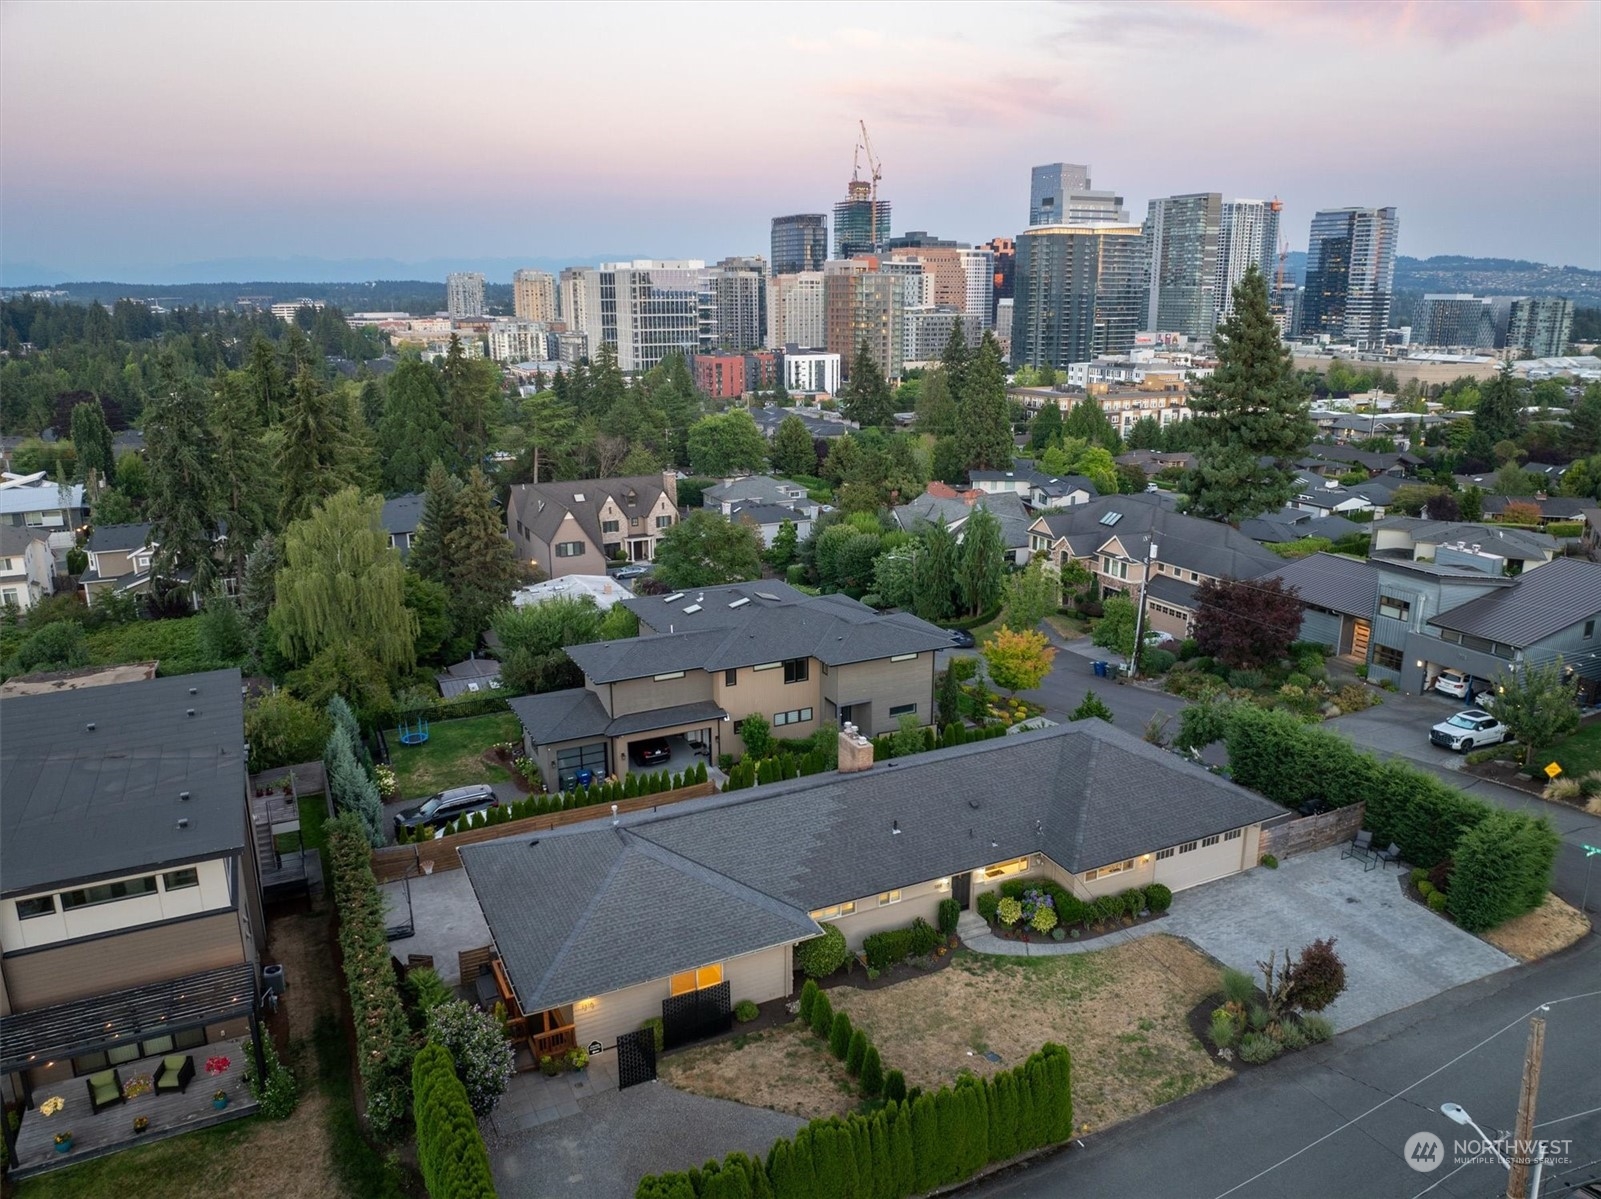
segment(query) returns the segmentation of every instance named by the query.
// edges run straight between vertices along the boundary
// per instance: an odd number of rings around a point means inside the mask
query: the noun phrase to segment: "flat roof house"
[[[675,475],[666,472],[655,475],[512,486],[507,504],[507,532],[525,566],[543,571],[549,578],[572,574],[604,575],[608,561],[653,562],[658,539],[679,520]]]
[[[87,525],[89,515],[84,486],[78,483],[62,487],[42,472],[25,476],[6,474],[0,481],[0,523],[39,531],[46,537],[52,553],[56,556],[58,569],[64,569],[66,551],[74,546],[78,530]]]
[[[693,1039],[744,999],[759,1003],[792,994],[794,945],[834,922],[856,948],[869,933],[936,918],[939,901],[954,897],[963,908],[1010,876],[1049,877],[1084,898],[1160,882],[1178,891],[1256,866],[1261,825],[1282,813],[1278,806],[1186,760],[1096,720],[916,756],[853,773],[819,775],[685,803],[661,814],[636,813],[609,823],[505,838],[461,848],[461,858],[522,1012],[543,1015],[542,1027],[572,1029],[577,1043],[610,1048],[652,1017],[662,1018],[668,1047]],[[529,896],[538,894],[541,917],[528,919]]]
[[[737,722],[756,712],[769,719],[776,736],[798,739],[848,720],[870,736],[895,729],[904,714],[926,725],[932,720],[937,650],[949,646],[949,634],[907,613],[882,614],[843,595],[811,597],[773,579],[620,601],[640,618],[639,637],[567,647],[567,653],[584,673],[585,687],[512,699],[511,706],[524,724],[527,753],[538,762],[548,785],[569,788],[582,770],[598,778],[627,773],[634,742],[667,738],[674,761],[649,765],[681,770],[699,755],[715,761],[722,753],[742,754]]]
[[[18,1133],[6,1133],[20,1170],[54,1160],[50,1125],[33,1110],[41,1096],[59,1093],[82,1151],[107,1150],[130,1137],[127,1111],[101,1116],[110,1094],[94,1099],[101,1072],[160,1075],[169,1059],[190,1074],[209,1043],[235,1051],[231,1084],[243,1063],[236,1043],[255,1034],[260,946],[264,933],[263,900],[250,822],[240,674],[229,670],[0,700],[0,1011],[0,1081],[7,1099],[23,1106]],[[192,1108],[152,1107],[152,1124],[188,1125],[213,1088],[208,1081]],[[245,1114],[255,1106],[241,1090],[233,1114]]]

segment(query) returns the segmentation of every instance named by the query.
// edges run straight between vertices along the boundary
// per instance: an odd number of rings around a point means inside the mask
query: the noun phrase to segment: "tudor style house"
[[[264,934],[263,897],[250,824],[240,674],[230,670],[0,699],[0,832],[0,1091],[24,1110],[21,1128],[6,1135],[19,1170],[50,1160],[50,1126],[33,1110],[41,1097],[59,1092],[83,1150],[104,1149],[129,1136],[124,1115],[99,1117],[96,1080],[111,1073],[160,1075],[166,1063],[191,1076],[208,1043],[232,1059],[232,1073],[215,1081],[231,1084],[244,1064],[237,1045],[254,1039],[260,947]],[[190,1115],[167,1114],[181,1124],[209,1102],[209,1085]],[[236,1114],[255,1110],[246,1093]]]
[[[742,754],[738,723],[751,713],[765,716],[776,736],[800,739],[819,729],[850,722],[869,735],[895,730],[904,715],[924,725],[932,722],[937,650],[949,647],[949,633],[906,613],[882,614],[843,595],[811,597],[777,581],[767,580],[620,601],[640,618],[639,637],[567,647],[567,653],[584,673],[585,686],[510,700],[524,727],[526,751],[539,765],[548,786],[568,788],[585,772],[597,779],[641,768],[682,770],[702,755],[714,764],[721,753]],[[638,762],[630,753],[636,742],[666,740],[672,761]]]
[[[1078,561],[1095,575],[1102,593],[1137,595],[1150,570],[1146,593],[1149,628],[1181,638],[1189,637],[1194,617],[1196,587],[1205,580],[1257,578],[1282,566],[1284,561],[1241,532],[1226,525],[1176,513],[1158,495],[1111,495],[1082,506],[1044,513],[1030,526],[1032,552],[1046,553],[1059,568],[1067,558]]]
[[[758,1003],[789,996],[794,985],[792,948],[833,922],[855,948],[872,932],[936,919],[939,901],[953,897],[964,908],[1012,876],[1048,877],[1085,898],[1160,882],[1176,891],[1256,866],[1262,825],[1283,813],[1278,806],[1138,737],[1092,720],[872,766],[870,745],[842,730],[841,763],[864,769],[792,780],[595,823],[464,846],[459,853],[520,1010],[598,1050],[609,1050],[652,1018],[662,1018],[667,1047],[688,1041],[743,999]],[[532,895],[539,896],[540,919],[527,918]]]
[[[658,539],[679,520],[675,477],[670,471],[655,475],[512,486],[507,505],[507,532],[525,566],[553,577],[574,574],[602,575],[610,561],[653,562]]]

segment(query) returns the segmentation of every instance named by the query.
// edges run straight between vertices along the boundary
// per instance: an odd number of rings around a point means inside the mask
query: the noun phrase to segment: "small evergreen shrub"
[[[1279,864],[1275,855],[1271,854],[1262,854],[1260,860],[1260,864],[1264,867],[1270,869],[1277,869]]]
[[[876,1046],[868,1045],[865,1052],[859,1076],[863,1093],[869,1097],[876,1097],[884,1087],[884,1076],[881,1059]]]
[[[1293,1020],[1282,1023],[1280,1027],[1280,1043],[1285,1050],[1298,1050],[1304,1048],[1310,1042],[1307,1034],[1298,1022]]]
[[[1429,872],[1427,868],[1418,867],[1410,871],[1410,882],[1415,887],[1420,887],[1421,884],[1428,879]]]
[[[1143,890],[1136,888],[1130,888],[1120,893],[1118,897],[1122,904],[1124,914],[1129,917],[1136,917],[1140,911],[1145,910],[1145,896]]]
[[[828,924],[821,935],[798,943],[795,948],[796,965],[811,978],[827,977],[845,964],[849,957],[848,945],[842,931],[832,924]]]
[[[947,898],[940,901],[938,908],[938,922],[940,930],[947,937],[955,934],[960,916],[961,906],[954,898]]]
[[[810,1023],[812,1012],[819,990],[817,983],[809,977],[804,984],[800,993],[798,1015],[801,1020]]]
[[[1150,911],[1154,913],[1164,912],[1170,909],[1173,897],[1172,890],[1163,884],[1153,883],[1145,888],[1145,898],[1146,904]]]
[[[1238,669],[1229,671],[1228,682],[1230,686],[1237,689],[1253,691],[1261,689],[1265,682],[1265,677],[1261,671],[1250,669]]]
[[[733,1013],[736,1020],[743,1023],[755,1020],[759,1014],[759,1010],[757,1004],[747,999],[741,1001],[734,1006]]]
[[[860,1029],[856,1029],[851,1034],[844,1059],[847,1071],[854,1076],[860,1076],[867,1051],[868,1045],[866,1034]]]
[[[1421,896],[1426,900],[1431,896],[1437,893],[1437,888],[1426,879],[1416,884],[1416,888]]]
[[[892,1103],[901,1103],[907,1098],[907,1088],[903,1072],[897,1069],[891,1069],[884,1074],[883,1093],[886,1101]]]
[[[825,992],[818,995],[813,1006],[811,1025],[814,1033],[821,1038],[829,1037],[833,1024],[834,1014],[831,1001]]]
[[[837,1059],[844,1061],[849,1051],[853,1030],[851,1022],[847,1014],[841,1011],[834,1014],[829,1036],[829,1049]]]
[[[1435,891],[1428,897],[1427,902],[1430,909],[1437,913],[1441,913],[1445,912],[1447,904],[1447,895],[1443,892]]]

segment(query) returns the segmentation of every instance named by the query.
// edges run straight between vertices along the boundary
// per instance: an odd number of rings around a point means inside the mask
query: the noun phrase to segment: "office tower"
[[[1017,237],[1011,357],[1013,365],[1066,367],[1070,363],[1131,349],[1142,319],[1145,299],[1141,225],[1091,223],[1079,225],[1046,225],[1027,230]]]
[[[717,349],[735,352],[760,348],[765,344],[767,316],[767,280],[765,259],[755,257],[730,257],[718,263],[709,274],[715,305],[715,327],[712,338]]]
[[[556,296],[555,279],[549,273],[530,269],[519,269],[513,275],[514,301],[514,313],[517,321],[534,322],[549,322],[556,319]]]
[[[1033,226],[1068,222],[1105,221],[1124,222],[1129,218],[1123,206],[1123,198],[1112,192],[1092,190],[1088,167],[1076,164],[1054,163],[1035,167],[1032,171],[1029,225]]]
[[[1572,300],[1549,298],[1516,298],[1511,302],[1506,343],[1507,347],[1518,349],[1536,358],[1561,356],[1566,353],[1571,330],[1574,306]]]
[[[710,330],[715,323],[715,297],[703,260],[606,262],[597,268],[571,268],[562,274],[562,307],[569,329],[584,332],[592,357],[604,343],[614,345],[620,369],[626,372],[644,372],[672,353],[690,355],[707,347]]]
[[[1496,340],[1493,300],[1466,294],[1426,294],[1417,308],[1410,343],[1416,345],[1451,347],[1493,348]]]
[[[996,311],[995,336],[1001,347],[1003,359],[1010,363],[1011,356],[1015,299],[1009,296],[996,301]]]
[[[964,308],[967,288],[965,270],[959,249],[953,244],[949,246],[931,246],[891,249],[886,252],[886,260],[891,263],[919,263],[928,281],[928,295],[920,302],[960,309]]]
[[[951,249],[958,248],[960,243],[952,240],[938,238],[925,231],[909,231],[903,234],[886,240],[883,244],[883,250],[887,253],[897,250],[930,248],[931,249]]]
[[[824,294],[824,272],[808,271],[793,274],[775,275],[768,283],[768,348],[779,349],[792,345],[808,348],[817,348],[826,345],[826,328]]]
[[[1211,336],[1217,311],[1218,262],[1222,201],[1220,193],[1198,193],[1150,200],[1144,230],[1144,249],[1148,274],[1146,311],[1143,327],[1152,331],[1184,334],[1197,339]]]
[[[475,272],[450,273],[447,277],[447,314],[452,320],[481,317],[484,313],[484,274]]]
[[[878,270],[897,279],[901,286],[901,301],[904,307],[919,307],[932,305],[934,301],[934,276],[920,260],[895,258],[878,260]]]
[[[993,327],[995,255],[983,246],[959,251],[965,279],[965,300],[962,306],[963,311],[979,318],[981,331]]]
[[[970,347],[976,346],[983,335],[983,326],[979,314],[963,312],[948,306],[928,306],[908,309],[904,313],[903,356],[905,363],[935,363],[941,358],[954,327],[960,327],[966,344]]]
[[[860,345],[865,341],[870,355],[888,377],[898,377],[902,370],[905,298],[908,281],[918,282],[922,276],[878,270],[876,261],[868,257],[833,261],[826,263],[824,283],[826,349],[841,356],[847,378]]]
[[[1276,199],[1266,201],[1242,199],[1224,202],[1222,206],[1218,256],[1217,317],[1219,322],[1233,312],[1233,291],[1253,263],[1258,266],[1271,293],[1277,282],[1277,260],[1282,202]]]
[[[1002,328],[999,307],[1003,300],[1011,299],[1014,294],[1015,240],[1011,238],[995,238],[979,248],[988,250],[994,258],[993,295],[996,315],[995,320],[997,330]],[[1006,330],[1009,339],[1011,330],[1007,324]]]
[[[853,179],[848,185],[847,198],[835,204],[833,209],[835,248],[834,258],[845,259],[860,254],[872,254],[891,237],[891,202],[885,199],[873,200],[873,183]]]
[[[796,214],[772,218],[771,249],[771,269],[774,276],[821,270],[828,256],[827,218],[825,214]]]
[[[1316,213],[1311,223],[1300,325],[1302,335],[1327,337],[1355,344],[1359,348],[1376,348],[1384,345],[1389,322],[1398,231],[1395,207],[1322,210]]]

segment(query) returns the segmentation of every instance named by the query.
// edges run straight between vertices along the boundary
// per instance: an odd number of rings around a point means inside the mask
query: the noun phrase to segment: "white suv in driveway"
[[[1442,671],[1435,681],[1433,689],[1443,694],[1466,700],[1469,696],[1470,679],[1464,672],[1453,669],[1447,669]]]
[[[1447,720],[1432,727],[1429,738],[1433,744],[1461,752],[1480,747],[1496,745],[1511,739],[1511,730],[1491,714],[1480,709],[1468,709],[1454,715]]]

